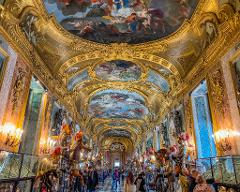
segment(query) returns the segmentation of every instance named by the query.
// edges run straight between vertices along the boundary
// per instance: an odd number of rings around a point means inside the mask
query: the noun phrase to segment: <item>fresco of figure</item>
[[[201,26],[203,31],[202,34],[202,48],[203,50],[207,48],[214,40],[217,36],[217,29],[216,24],[212,21],[206,21],[206,22],[201,25],[203,26]]]
[[[116,43],[120,42],[133,43],[139,43],[157,39],[168,35],[176,30],[180,27],[184,20],[189,18],[198,4],[199,0],[171,0],[173,1],[165,0],[122,0],[44,0],[47,9],[51,13],[54,3],[57,19],[64,28],[74,34],[86,39],[102,43]],[[94,23],[93,25],[89,23]]]
[[[53,126],[52,131],[54,135],[60,135],[61,128],[64,116],[63,118],[63,111],[64,110],[60,109],[55,113]]]

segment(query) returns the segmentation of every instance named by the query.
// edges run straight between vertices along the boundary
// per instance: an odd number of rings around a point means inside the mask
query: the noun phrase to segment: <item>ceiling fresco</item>
[[[128,140],[140,141],[147,131],[156,127],[174,103],[178,103],[189,87],[189,81],[193,87],[205,73],[206,66],[210,69],[221,54],[239,39],[239,29],[240,23],[238,0],[21,0],[5,0],[0,18],[5,38],[10,39],[13,46],[17,48],[34,73],[51,92],[66,108],[73,116],[73,120],[77,122],[89,137],[93,136],[97,139],[107,129],[117,129],[128,130],[132,135],[132,139],[124,138]],[[231,2],[230,6],[224,3]],[[116,136],[113,142],[117,142]]]
[[[65,73],[70,74],[71,74],[78,71],[80,68],[81,67],[73,66],[75,67],[71,67],[65,71]]]
[[[49,13],[55,14],[57,21],[67,30],[73,34],[89,40],[101,43],[123,43],[121,42],[136,44],[159,39],[168,35],[176,31],[182,24],[186,18],[190,18],[197,5],[199,0],[131,0],[44,0],[45,6]]]
[[[130,138],[132,136],[130,132],[126,130],[120,129],[112,129],[114,130],[109,130],[103,133],[104,136],[107,137],[123,137]]]
[[[68,85],[67,86],[68,90],[72,90],[78,83],[88,80],[90,78],[88,72],[88,70],[86,69],[77,75],[73,77],[68,81]]]
[[[124,122],[112,122],[107,124],[109,125],[107,126],[113,127],[117,127],[128,126],[128,123]]]
[[[127,82],[128,81],[134,81],[139,79],[141,75],[141,68],[137,65],[133,63],[128,61],[116,60],[108,62],[98,65],[95,69],[96,76],[104,80],[115,81]]]
[[[90,116],[98,118],[119,118],[136,119],[140,119],[145,117],[148,113],[148,109],[146,106],[144,98],[138,94],[134,92],[132,92],[125,90],[110,90],[112,89],[108,90],[101,91],[94,95],[90,100],[88,112],[89,112]]]
[[[163,92],[168,92],[170,89],[168,82],[160,75],[154,71],[153,70],[149,70],[148,75],[148,81],[154,84],[160,88]]]

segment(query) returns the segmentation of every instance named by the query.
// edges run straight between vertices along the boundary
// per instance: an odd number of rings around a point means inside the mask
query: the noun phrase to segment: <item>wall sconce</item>
[[[240,132],[235,131],[227,129],[223,130],[220,130],[215,133],[214,134],[215,139],[217,144],[218,144],[223,152],[231,151],[232,150],[232,146],[230,142],[233,137],[240,136]]]
[[[1,126],[0,129],[0,137],[3,141],[5,145],[12,147],[17,147],[20,142],[23,132],[23,130],[19,128],[16,128],[14,124],[10,123],[6,123],[6,124],[3,125],[5,126]]]
[[[55,147],[56,141],[50,138],[49,137],[46,141],[46,139],[42,139],[40,142],[40,153],[43,154],[47,154],[51,153],[52,149]]]

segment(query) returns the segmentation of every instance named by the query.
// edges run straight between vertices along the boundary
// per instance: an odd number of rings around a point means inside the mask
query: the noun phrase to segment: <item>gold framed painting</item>
[[[1,90],[4,77],[5,71],[9,58],[9,57],[6,51],[0,47],[0,90]]]

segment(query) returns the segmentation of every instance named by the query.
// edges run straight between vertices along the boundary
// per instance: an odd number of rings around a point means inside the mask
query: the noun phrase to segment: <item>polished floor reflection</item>
[[[97,192],[124,192],[123,182],[120,183],[120,186],[119,184],[117,190],[115,190],[115,191],[111,189],[112,187],[112,182],[110,177],[106,179],[104,183],[104,185],[100,185],[99,190],[98,188]]]

